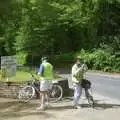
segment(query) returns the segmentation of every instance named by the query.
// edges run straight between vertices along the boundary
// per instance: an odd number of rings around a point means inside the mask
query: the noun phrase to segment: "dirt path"
[[[66,99],[61,102],[52,104],[52,107],[48,109],[45,111],[36,110],[36,109],[39,105],[39,100],[34,100],[29,103],[24,104],[22,103],[18,103],[18,101],[16,100],[0,98],[0,120],[63,120],[61,119],[68,120],[111,120],[115,119],[116,120],[120,120],[120,106],[119,101],[112,100],[108,100],[109,98],[98,96],[100,95],[96,95],[95,99],[97,103],[96,108],[94,109],[88,107],[87,101],[86,101],[83,97],[81,101],[83,106],[82,108],[78,110],[74,109],[73,108],[71,105],[71,100],[67,99]]]

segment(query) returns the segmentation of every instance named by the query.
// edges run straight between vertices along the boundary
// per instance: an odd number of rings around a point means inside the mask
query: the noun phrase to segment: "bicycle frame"
[[[40,88],[40,81],[34,77],[35,76],[31,73],[32,78],[31,81],[28,81],[27,85],[24,86],[20,89],[18,97],[20,101],[28,102],[28,101],[34,97],[34,94],[37,98],[40,97],[40,91],[41,93]],[[52,89],[48,91],[51,99],[52,101],[56,102],[60,100],[61,100],[63,93],[62,87],[56,83],[58,83],[58,81],[54,81],[51,83],[53,83],[51,87],[52,87]],[[39,81],[38,85],[37,83],[36,85],[36,80],[38,82]],[[55,94],[53,91],[55,90],[56,91]],[[57,89],[57,91],[55,89],[56,87]],[[59,96],[54,96],[57,95]]]
[[[39,80],[35,78],[35,76],[31,73],[30,73],[32,77],[32,81],[29,85],[35,89],[35,92],[39,98],[39,96],[38,93],[39,95],[41,91],[40,90],[40,81],[39,84],[39,88],[36,87],[35,82],[38,81],[39,81]],[[59,82],[55,81],[54,80],[53,84],[57,84]],[[48,91],[50,95],[51,91],[51,90]],[[52,86],[53,86],[53,85],[52,84]]]

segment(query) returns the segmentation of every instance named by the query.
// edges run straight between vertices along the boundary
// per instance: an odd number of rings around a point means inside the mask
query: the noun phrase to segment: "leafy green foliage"
[[[21,64],[22,65],[26,64],[26,60],[27,54],[20,52],[19,53],[18,52],[16,56],[17,58],[17,64]]]
[[[119,62],[120,58],[120,57],[115,57],[117,56],[110,54],[112,53],[106,52],[105,50],[97,49],[93,50],[95,51],[90,52],[83,50],[82,50],[76,54],[77,57],[77,55],[81,56],[81,57],[86,64],[87,64],[90,69],[95,69],[100,70],[107,71],[109,72],[114,71],[118,72],[120,69],[119,70],[120,60]]]
[[[105,71],[111,69],[119,70],[120,68],[116,68],[119,66],[120,46],[120,19],[119,14],[120,8],[120,4],[119,0],[61,0],[57,1],[57,0],[3,0],[0,3],[0,55],[9,55],[18,54],[17,56],[19,60],[18,63],[24,63],[28,62],[30,65],[35,64],[39,64],[41,56],[46,55],[53,56],[57,54],[59,55],[53,61],[62,60],[60,62],[73,61],[74,57],[72,54],[81,49],[86,49],[79,52],[89,66],[90,68],[99,69],[104,69]],[[112,64],[115,63],[115,65]]]

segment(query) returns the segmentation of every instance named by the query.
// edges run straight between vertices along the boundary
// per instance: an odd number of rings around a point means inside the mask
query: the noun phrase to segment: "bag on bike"
[[[83,79],[81,84],[82,88],[90,89],[91,87],[91,82],[89,80]]]

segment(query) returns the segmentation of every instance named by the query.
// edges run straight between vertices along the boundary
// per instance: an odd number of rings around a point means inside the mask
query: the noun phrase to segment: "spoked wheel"
[[[19,102],[28,102],[32,97],[33,99],[34,94],[35,96],[35,91],[33,87],[31,86],[26,86],[22,88],[21,88],[18,95]]]
[[[52,89],[50,93],[50,99],[49,97],[50,101],[51,102],[56,102],[61,100],[63,95],[63,90],[61,86],[59,85],[55,85],[57,84],[53,85]]]
[[[87,100],[88,98],[88,102],[90,106],[91,107],[96,107],[94,106],[95,104],[92,96],[88,96]]]
[[[87,99],[90,106],[90,107],[94,107],[95,103],[94,102],[93,96],[91,96],[88,90],[89,89],[85,89],[85,94]]]

